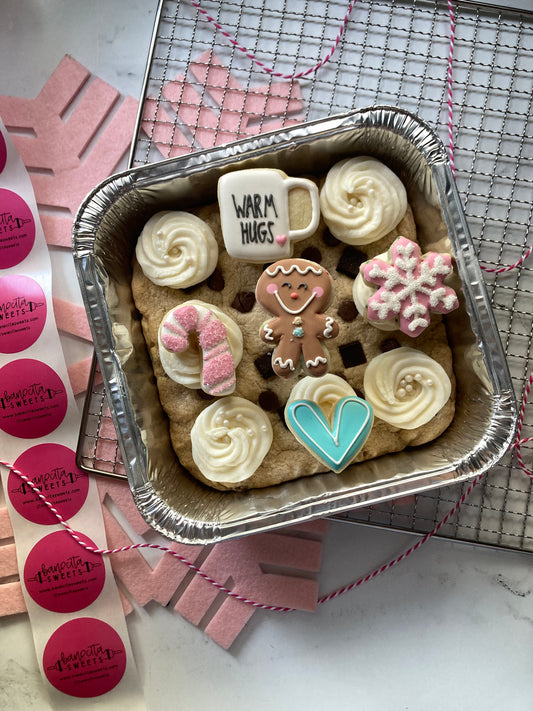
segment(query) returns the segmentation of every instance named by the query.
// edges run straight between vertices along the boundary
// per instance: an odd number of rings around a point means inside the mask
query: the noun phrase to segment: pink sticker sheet
[[[4,169],[6,164],[7,158],[7,150],[6,143],[4,137],[0,133],[0,174]]]
[[[67,521],[80,511],[87,498],[89,487],[89,475],[77,467],[75,452],[71,449],[62,445],[50,442],[37,445],[26,449],[14,462],[15,468],[21,472],[32,472],[32,481],[55,508],[61,511],[62,517]],[[30,522],[45,526],[57,526],[57,518],[28,484],[21,480],[14,472],[9,472],[6,489],[9,501],[18,514]]]
[[[0,276],[0,353],[17,353],[25,350],[35,343],[43,331],[46,319],[47,307],[44,291],[38,282],[24,275],[17,274],[9,276]]]
[[[116,91],[91,74],[71,57],[65,57],[35,99],[0,96],[0,116],[17,129],[11,138],[28,167],[37,202],[61,208],[61,212],[43,212],[39,217],[48,245],[70,249],[72,220],[79,201],[95,184],[109,175],[129,148],[138,105],[132,98],[121,99]],[[192,61],[187,77],[179,76],[165,87],[163,99],[149,98],[144,107],[147,128],[154,112],[160,120],[168,116],[168,136],[163,123],[158,123],[152,141],[164,156],[191,152],[191,133],[201,114],[202,124],[194,139],[202,147],[301,121],[304,107],[298,82],[277,82],[244,89],[215,55],[207,51]],[[218,579],[232,578],[241,594],[272,604],[310,610],[316,606],[317,584],[314,575],[319,572],[323,537],[328,526],[324,520],[210,548],[170,545]],[[189,577],[187,567],[171,556],[134,550],[108,558],[120,585],[124,612],[155,602],[184,617],[225,648],[230,647],[257,609],[230,598],[222,606],[209,583]],[[62,447],[54,431],[44,444],[27,441],[28,448],[15,462],[19,469],[33,471],[36,482],[44,488],[47,497],[79,531],[90,531],[80,524],[90,480],[75,467],[73,445]],[[122,524],[125,519],[144,540],[169,543],[151,531],[138,512],[126,482],[99,478],[98,485],[109,548],[133,543]],[[9,541],[13,533],[7,510],[0,508],[0,550],[0,615],[27,610],[20,581],[14,580],[17,570],[14,545]],[[10,511],[43,527],[43,537],[56,526],[55,517],[15,474],[9,475],[6,491],[10,499]],[[54,297],[52,310],[48,299],[46,305],[59,330],[89,342],[91,335],[83,308]],[[116,470],[121,466],[116,437],[109,413],[105,414],[97,447],[98,467]],[[67,381],[75,394],[85,391],[91,358],[69,367]],[[72,154],[84,143],[91,146],[90,171],[77,164]],[[207,82],[212,110],[202,106],[202,95],[193,88]],[[71,102],[83,107],[64,123],[60,117]],[[186,127],[187,136],[175,130],[173,113],[179,108],[179,124]],[[277,575],[263,573],[263,564],[280,567]],[[47,338],[46,327],[36,342],[37,346]],[[188,102],[176,101],[182,91],[187,93]],[[21,266],[31,265],[34,251]],[[86,87],[93,84],[92,93],[85,98]],[[3,321],[0,313],[0,353]],[[49,293],[46,281],[38,284]],[[289,109],[290,120],[283,119]]]
[[[64,419],[68,406],[68,396],[66,386],[55,370],[39,360],[25,358],[13,361],[0,368],[0,430],[20,439],[36,439],[50,434],[56,430]]]
[[[27,257],[33,246],[35,239],[35,221],[31,210],[24,200],[15,192],[1,188],[0,193],[0,270],[4,270],[19,264]]]
[[[106,694],[115,688],[122,678],[126,667],[126,651],[123,641],[112,626],[98,619],[90,618],[80,618],[67,622],[56,630],[50,638],[45,648],[43,658],[44,672],[48,680],[56,689],[70,697],[85,698],[93,698]]]
[[[89,607],[99,596],[102,591],[105,580],[105,568],[101,555],[88,551],[81,547],[67,531],[55,531],[38,541],[27,556],[24,566],[24,583],[29,596],[42,608],[58,613],[77,612]],[[89,546],[95,547],[94,542],[78,531],[77,533]]]
[[[6,160],[0,174],[0,441],[2,445],[0,472],[15,543],[0,554],[0,578],[18,569],[22,594],[30,619],[37,656],[54,709],[71,709],[74,696],[77,710],[93,707],[92,698],[99,697],[101,710],[126,706],[133,711],[144,709],[121,600],[109,561],[88,549],[106,548],[104,524],[96,483],[77,469],[74,452],[79,432],[79,411],[74,398],[54,316],[51,283],[51,264],[30,179],[1,121],[0,132]],[[72,525],[73,535],[66,531],[32,488],[37,487]],[[84,543],[83,548],[74,539],[75,535]],[[109,648],[118,659],[111,661]]]

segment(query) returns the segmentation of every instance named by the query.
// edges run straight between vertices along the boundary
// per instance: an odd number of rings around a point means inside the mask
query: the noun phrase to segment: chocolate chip
[[[258,399],[258,403],[262,409],[266,411],[273,412],[277,411],[280,407],[280,402],[278,397],[274,391],[266,390],[261,392]]]
[[[322,237],[324,243],[329,247],[334,247],[339,245],[340,241],[332,235],[330,231],[326,229],[323,234]]]
[[[342,273],[354,280],[359,272],[360,265],[367,260],[367,256],[361,251],[350,245],[349,245],[344,248],[336,268],[338,272]]]
[[[222,291],[225,285],[225,281],[221,271],[217,266],[207,280],[207,285],[211,290],[216,291]]]
[[[345,368],[348,368],[364,364],[366,360],[362,345],[358,340],[339,346],[339,351]]]
[[[211,395],[212,394],[207,393],[200,389],[196,389],[196,393],[200,399],[204,400],[211,401],[215,399],[215,396]]]
[[[303,250],[302,255],[301,253],[301,258],[315,262],[320,263],[322,259],[322,255],[320,251],[317,247],[311,246]]]
[[[285,407],[282,407],[278,409],[278,414],[282,422],[286,429],[288,429],[285,418]]]
[[[254,360],[254,364],[258,371],[261,376],[266,380],[274,376],[275,374],[272,368],[272,351],[270,351],[261,355]]]
[[[255,296],[254,292],[246,291],[242,291],[237,293],[231,305],[235,309],[241,313],[247,313],[251,311],[255,303]]]
[[[351,322],[355,320],[358,315],[358,311],[356,305],[352,300],[348,299],[341,301],[338,307],[338,316],[346,322]]]
[[[400,347],[400,343],[394,338],[392,337],[386,339],[380,343],[380,348],[383,353],[388,352],[395,349]]]
[[[196,284],[193,285],[188,287],[182,288],[183,293],[188,294],[189,294],[196,290],[197,288],[201,286],[203,282],[202,283]]]

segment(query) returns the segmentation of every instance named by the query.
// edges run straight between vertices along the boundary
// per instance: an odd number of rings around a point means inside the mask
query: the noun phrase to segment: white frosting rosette
[[[360,156],[340,161],[330,169],[320,193],[320,204],[323,217],[332,234],[341,241],[353,245],[366,245],[378,240],[392,230],[404,216],[407,209],[407,197],[405,187],[398,177],[385,165],[372,157]]]
[[[205,478],[220,485],[232,485],[237,484],[251,477],[261,463],[271,447],[273,436],[272,427],[267,415],[260,407],[242,397],[230,396],[216,401],[203,410],[197,418],[191,431],[192,454],[194,461]]]
[[[158,286],[165,286],[173,288],[186,288],[204,281],[213,271],[218,261],[218,245],[212,230],[204,221],[192,214],[180,211],[164,211],[157,213],[150,218],[144,227],[136,245],[136,257],[145,276]]]
[[[368,319],[368,299],[376,292],[378,287],[374,285],[370,285],[365,281],[361,272],[359,272],[353,284],[353,289],[352,293],[354,302],[359,313],[368,323],[381,330],[386,331],[392,331],[400,329],[397,319],[386,321],[377,321]],[[390,251],[377,256],[376,258],[391,263]]]
[[[364,376],[364,386],[365,398],[372,406],[375,416],[395,427],[408,430],[414,429],[427,423],[439,412],[449,399],[451,392],[450,378],[439,363],[424,353],[409,347],[400,347],[380,355],[371,360],[366,369]]]
[[[298,381],[292,389],[287,401],[287,405],[296,400],[306,400],[314,402],[322,411],[327,421],[331,424],[333,420],[335,409],[339,401],[346,397],[353,397],[356,393],[346,380],[333,374],[329,373],[319,377],[307,376]]]
[[[202,389],[202,379],[203,357],[200,348],[192,346],[181,352],[167,350],[161,340],[165,323],[176,307],[173,307],[165,316],[161,323],[158,335],[159,355],[162,366],[167,375],[173,380],[191,389]],[[203,313],[210,311],[226,327],[226,337],[235,367],[241,362],[243,351],[243,335],[238,325],[226,314],[217,307],[198,300],[189,300],[185,304],[197,307]]]

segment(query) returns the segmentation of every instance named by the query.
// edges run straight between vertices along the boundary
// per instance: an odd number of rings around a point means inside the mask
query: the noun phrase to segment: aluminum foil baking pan
[[[133,497],[143,517],[155,529],[172,539],[187,543],[209,543],[284,526],[471,478],[492,467],[509,447],[516,426],[517,411],[510,375],[445,149],[430,128],[413,115],[395,108],[375,107],[317,121],[121,173],[105,181],[88,196],[80,208],[73,227],[74,258],[102,375]],[[456,414],[451,425],[439,438],[426,445],[351,466],[339,474],[321,474],[249,492],[219,492],[201,485],[182,468],[171,447],[166,417],[160,405],[152,369],[130,289],[132,256],[141,227],[154,212],[166,209],[189,209],[215,200],[218,177],[229,170],[262,167],[278,168],[291,175],[324,173],[336,161],[355,154],[371,154],[387,163],[404,181],[417,224],[421,248],[453,252],[456,259],[461,306],[446,322],[457,382]]]

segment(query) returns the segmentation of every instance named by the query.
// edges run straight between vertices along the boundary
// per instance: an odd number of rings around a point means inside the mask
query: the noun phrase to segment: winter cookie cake
[[[449,285],[453,268],[451,255],[421,251],[416,226],[403,183],[385,164],[369,156],[355,156],[337,162],[323,176],[304,178],[265,168],[227,172],[218,181],[218,201],[193,210],[157,212],[148,221],[138,239],[133,268],[132,290],[152,362],[161,403],[168,417],[171,440],[179,461],[195,478],[218,490],[235,490],[259,488],[326,471],[341,472],[351,464],[433,441],[446,429],[454,417],[455,381],[443,317],[458,307],[457,295]]]

